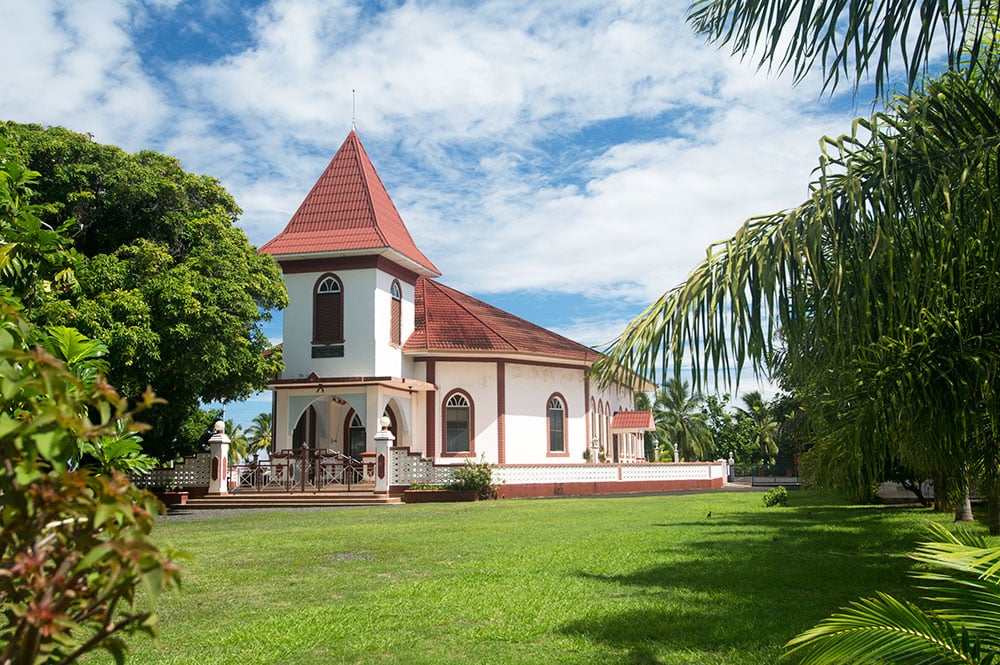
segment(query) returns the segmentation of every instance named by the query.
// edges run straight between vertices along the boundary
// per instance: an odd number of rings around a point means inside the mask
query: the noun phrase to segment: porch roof
[[[329,389],[333,392],[338,389],[352,387],[364,387],[376,385],[399,390],[413,392],[431,392],[437,389],[434,384],[414,379],[388,376],[370,377],[320,377],[312,372],[308,377],[300,378],[278,379],[269,382],[267,387],[272,390],[280,390],[306,388],[314,389],[318,392],[325,392]]]
[[[652,431],[656,429],[653,411],[620,411],[612,415],[611,428],[611,433],[623,433]]]

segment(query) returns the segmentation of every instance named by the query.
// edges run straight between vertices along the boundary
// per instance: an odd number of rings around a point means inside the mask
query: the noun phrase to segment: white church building
[[[581,475],[572,470],[602,465],[620,467],[645,463],[642,433],[652,427],[652,414],[634,411],[634,392],[622,386],[605,389],[587,375],[598,352],[438,282],[441,272],[415,243],[353,129],[283,230],[259,250],[273,256],[282,270],[290,302],[283,315],[283,373],[272,381],[275,452],[320,448],[357,459],[374,454],[379,420],[387,417],[395,448],[439,466],[483,459],[501,467],[561,467],[564,481]]]

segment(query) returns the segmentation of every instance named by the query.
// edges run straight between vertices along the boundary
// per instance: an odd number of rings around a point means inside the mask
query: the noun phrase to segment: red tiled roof
[[[261,247],[260,251],[278,257],[290,255],[324,254],[362,250],[393,250],[423,268],[416,271],[429,275],[441,275],[439,271],[415,244],[364,149],[356,132],[352,130],[285,228],[280,234]]]
[[[612,416],[611,427],[612,430],[655,430],[655,424],[653,412],[649,411],[619,411]]]
[[[415,289],[415,329],[404,345],[404,350],[409,352],[444,351],[516,352],[590,362],[597,358],[598,353],[587,347],[430,279],[420,278]]]

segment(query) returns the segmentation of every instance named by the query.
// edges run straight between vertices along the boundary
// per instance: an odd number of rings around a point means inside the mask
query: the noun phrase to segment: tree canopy
[[[214,178],[186,173],[176,159],[147,150],[133,155],[69,130],[6,122],[0,128],[18,158],[42,176],[33,185],[32,201],[47,206],[39,218],[53,228],[64,218],[71,221],[64,231],[78,253],[75,284],[46,289],[26,301],[26,316],[40,324],[70,325],[108,345],[108,375],[125,397],[136,401],[150,384],[167,403],[145,414],[152,429],[144,435],[146,451],[165,460],[191,451],[175,442],[175,433],[202,401],[238,400],[261,388],[280,368],[280,354],[264,354],[271,345],[261,329],[273,309],[285,307],[287,299],[278,268],[271,257],[258,254],[236,223],[240,212],[234,200]]]

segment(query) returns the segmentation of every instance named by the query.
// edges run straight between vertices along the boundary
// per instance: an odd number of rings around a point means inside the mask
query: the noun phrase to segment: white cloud
[[[188,169],[217,176],[244,207],[243,227],[257,245],[278,233],[350,129],[352,89],[356,89],[360,135],[418,243],[457,288],[478,293],[518,290],[583,294],[642,304],[680,281],[702,256],[708,243],[729,236],[745,217],[797,204],[804,198],[820,135],[847,130],[849,115],[826,112],[814,81],[795,89],[738,64],[694,35],[683,19],[684,3],[578,1],[530,3],[497,0],[475,4],[408,2],[380,11],[345,0],[280,0],[227,12],[233,21],[246,21],[247,43],[213,59],[186,57],[149,66],[134,41],[137,29],[196,6],[167,0],[143,3],[1,1],[0,39],[19,57],[17,66],[0,69],[0,117],[64,125],[133,150],[148,147],[177,155]],[[600,311],[566,323],[565,330],[591,343],[604,343],[610,322]],[[224,14],[218,1],[205,10],[215,18]]]
[[[19,121],[64,125],[71,129],[93,133],[98,140],[119,143],[138,150],[151,140],[151,135],[163,121],[166,111],[162,95],[143,73],[127,32],[129,17],[129,5],[92,0],[68,3],[51,1],[25,2],[2,0],[0,4],[0,40],[12,61],[0,70],[0,117]]]

